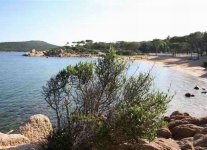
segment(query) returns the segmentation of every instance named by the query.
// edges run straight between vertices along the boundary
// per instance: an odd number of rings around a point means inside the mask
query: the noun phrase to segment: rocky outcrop
[[[123,150],[207,150],[207,117],[200,118],[192,117],[187,113],[183,113],[176,111],[169,116],[164,119],[169,123],[167,126],[160,128],[157,132],[157,138],[150,142],[145,139],[140,139],[136,144],[125,143],[118,145],[110,146],[112,145],[106,145],[106,149],[110,149],[112,150],[116,149]],[[42,146],[47,144],[47,138],[51,135],[52,131],[52,126],[49,119],[43,115],[39,114],[30,117],[27,122],[20,126],[18,132],[14,134],[6,134],[0,133],[0,149],[21,150],[28,150],[32,149],[34,150],[38,150],[42,149]]]
[[[146,144],[142,145],[142,150],[179,150],[180,148],[178,144],[176,143],[177,142],[171,139],[158,138],[148,144]]]
[[[19,128],[19,132],[26,137],[32,142],[34,143],[37,142],[47,139],[49,135],[51,135],[53,128],[52,130],[52,125],[48,117],[45,116],[41,114],[37,114],[30,117],[28,121],[21,126]]]
[[[4,149],[19,150],[19,149],[24,150],[24,149],[27,150],[33,149],[34,150],[38,150],[42,149],[43,146],[46,145],[48,137],[51,136],[53,129],[52,130],[52,125],[48,117],[44,115],[40,114],[39,114],[31,116],[22,126],[18,127],[20,128],[16,131],[18,134],[6,134],[0,133],[0,149]]]
[[[43,56],[50,57],[100,57],[100,56],[104,54],[102,53],[93,54],[87,53],[83,53],[67,52],[63,51],[65,50],[60,49],[56,49],[44,51],[38,51],[34,49],[32,50],[31,51],[24,54],[22,55],[25,56],[35,56],[39,57]]]
[[[143,139],[142,141],[146,141],[144,142],[139,143],[139,142],[135,144],[129,144],[127,143],[116,146],[111,147],[110,150],[180,150],[180,148],[176,141],[175,141],[171,139],[160,138],[156,138],[154,141],[150,142]]]
[[[30,140],[26,137],[20,134],[8,134],[0,133],[0,146],[13,146],[17,145],[26,144],[30,143]]]
[[[168,126],[160,128],[157,132],[157,136],[160,138],[156,138],[154,141],[147,143],[141,144],[135,145],[137,146],[130,149],[145,150],[207,150],[207,117],[199,118],[193,117],[191,116],[187,113],[182,113],[178,111],[175,111],[168,117],[163,118],[169,123]]]
[[[157,132],[157,138],[153,141],[151,142],[144,140],[145,142],[139,142],[135,144],[127,144],[127,143],[119,145],[118,147],[114,147],[111,149],[132,150],[207,150],[207,117],[199,118],[193,117],[191,116],[187,113],[182,113],[178,111],[174,111],[170,116],[164,118],[164,120],[168,122],[168,126],[160,128]]]
[[[193,117],[191,116],[187,113],[182,113],[178,111],[174,111],[169,117],[165,117],[165,121],[166,119],[169,123],[167,127],[164,128],[168,128],[172,135],[172,139],[176,140],[179,145],[181,150],[207,150],[207,117],[199,118]]]
[[[171,132],[168,128],[164,127],[160,128],[157,132],[157,136],[159,137],[166,138],[167,139],[172,137],[172,133]]]
[[[172,129],[171,128],[172,136],[176,139],[180,139],[188,137],[193,137],[196,133],[200,133],[201,132],[203,128],[193,124],[182,124],[180,125],[179,125],[175,127]]]
[[[40,56],[38,57],[43,56],[45,55],[45,51],[38,51],[34,49],[32,50],[31,51],[24,54],[22,55],[25,56]]]

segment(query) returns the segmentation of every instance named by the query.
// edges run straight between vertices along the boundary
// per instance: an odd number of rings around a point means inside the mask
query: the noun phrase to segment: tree
[[[85,47],[91,49],[93,44],[93,40],[85,40]]]
[[[197,59],[199,59],[199,56],[201,52],[201,43],[203,36],[204,35],[200,32],[196,32],[191,34],[188,36],[188,43],[191,50],[191,52],[192,52],[196,51],[197,53]]]
[[[205,32],[203,36],[202,45],[203,45],[203,49],[206,53],[207,56],[207,32]]]
[[[115,142],[115,144],[127,141],[136,141],[141,138],[154,139],[156,131],[163,123],[163,118],[162,114],[166,111],[167,105],[171,98],[167,95],[163,93],[150,91],[150,88],[152,84],[152,79],[149,73],[145,74],[140,74],[130,77],[126,76],[128,65],[116,56],[116,51],[111,48],[102,59],[98,59],[98,61],[94,63],[86,62],[81,62],[73,66],[69,66],[54,77],[49,80],[47,84],[43,89],[46,101],[49,105],[56,113],[57,122],[64,122],[68,123],[59,125],[62,131],[69,128],[69,132],[62,133],[61,135],[71,135],[70,138],[73,148],[78,149],[85,149],[85,146],[98,148],[105,146],[105,143]],[[123,137],[120,141],[117,137]],[[64,104],[66,98],[67,102],[68,103]],[[65,117],[68,121],[64,121]]]
[[[65,100],[69,98],[69,92],[70,92],[67,88],[66,83],[67,85],[66,75],[67,77],[67,73],[64,69],[63,71],[59,72],[59,74],[54,77],[53,77],[48,81],[46,86],[43,86],[42,94],[43,94],[45,101],[49,104],[50,108],[54,110],[55,112],[57,123],[57,130],[60,131],[63,127],[64,122],[61,122],[64,116],[64,104]]]
[[[153,45],[155,49],[155,50],[157,56],[158,51],[162,45],[164,43],[159,39],[154,39],[152,42]]]
[[[152,52],[152,46],[153,46],[151,41],[147,41],[149,42],[141,42],[140,45],[139,50],[144,53],[148,53]]]

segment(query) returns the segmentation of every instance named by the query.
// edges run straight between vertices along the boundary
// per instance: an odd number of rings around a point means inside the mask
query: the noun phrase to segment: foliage
[[[118,54],[121,55],[128,55],[126,56],[134,55],[140,52],[145,53],[156,53],[156,54],[161,52],[168,53],[172,53],[174,57],[178,53],[191,53],[191,57],[193,53],[197,53],[199,57],[199,55],[203,55],[205,53],[207,56],[207,33],[205,32],[196,32],[188,35],[182,36],[167,37],[166,39],[154,39],[151,41],[147,41],[133,42],[119,41],[112,43],[98,42],[94,42],[91,40],[73,42],[77,44],[76,45],[69,48],[72,52],[79,53],[88,53],[97,54],[98,52],[102,52],[106,53],[108,48],[109,50],[110,46],[112,46],[118,50]]]
[[[33,49],[40,50],[44,50],[52,48],[56,48],[58,46],[50,44],[43,41],[27,41],[25,42],[4,42],[0,43],[0,51],[17,51],[22,52],[29,51]]]
[[[155,138],[157,129],[164,125],[164,121],[161,121],[160,116],[165,112],[167,107],[167,103],[169,102],[168,96],[162,93],[156,92],[155,93],[151,93],[144,97],[140,97],[138,94],[138,97],[133,99],[125,100],[117,106],[113,119],[114,123],[114,128],[115,132],[118,132],[118,136],[117,134],[116,137],[122,137],[122,139],[130,141],[133,140],[137,141],[138,139],[143,138],[147,139],[152,140]]]
[[[204,62],[203,65],[203,67],[207,68],[207,62]]]
[[[51,150],[64,150],[68,149],[67,150],[71,149],[72,145],[71,141],[70,137],[71,139],[71,135],[68,130],[64,130],[64,131],[59,132],[61,131],[55,132],[53,133],[52,138],[51,136],[48,140],[49,142],[48,144],[48,148],[46,149]]]
[[[150,90],[153,80],[148,72],[146,75],[141,73],[130,77],[126,76],[126,71],[129,66],[116,55],[116,51],[111,48],[110,49],[103,58],[94,63],[92,62],[81,62],[73,66],[69,66],[50,79],[45,87],[43,87],[43,92],[46,101],[53,110],[55,111],[57,120],[57,133],[62,132],[61,136],[60,136],[55,134],[51,144],[58,143],[59,140],[72,143],[69,148],[67,143],[61,145],[66,145],[63,149],[88,149],[95,148],[99,149],[103,148],[107,145],[114,144],[118,144],[127,141],[136,141],[140,138],[146,138],[150,140],[154,138],[156,129],[160,127],[163,123],[162,114],[167,110],[167,105],[171,98],[166,94]],[[65,132],[67,136],[63,136]],[[65,141],[65,137],[69,138]]]

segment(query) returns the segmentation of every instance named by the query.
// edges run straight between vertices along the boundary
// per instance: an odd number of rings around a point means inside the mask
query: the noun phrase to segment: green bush
[[[204,62],[203,65],[203,67],[207,68],[207,62]]]
[[[122,143],[126,141],[135,142],[141,138],[145,138],[151,140],[155,137],[155,132],[163,123],[163,113],[167,110],[167,105],[171,99],[167,94],[149,90],[153,81],[149,73],[145,74],[141,73],[130,77],[126,76],[126,71],[128,67],[127,63],[123,61],[116,55],[116,51],[110,49],[102,59],[100,59],[96,62],[81,62],[74,66],[69,66],[48,81],[46,86],[43,89],[43,94],[46,101],[56,114],[57,122],[57,127],[56,132],[62,135],[54,134],[53,138],[50,143],[50,147],[54,147],[64,146],[60,149],[90,149],[94,148],[99,149],[106,149],[106,145]]]

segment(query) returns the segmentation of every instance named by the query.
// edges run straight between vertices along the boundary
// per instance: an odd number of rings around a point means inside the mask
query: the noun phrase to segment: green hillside
[[[54,45],[53,45],[43,41],[26,41],[22,42],[4,42],[0,43],[0,51],[15,51],[24,52],[29,51],[33,49],[39,50],[43,50],[51,48],[54,48],[58,46]]]

